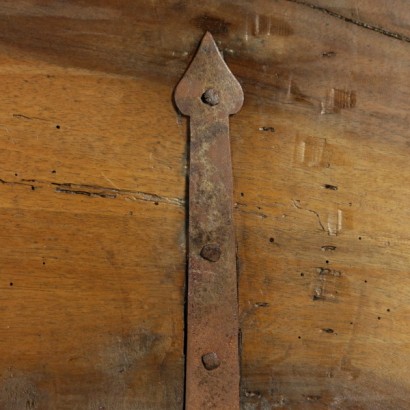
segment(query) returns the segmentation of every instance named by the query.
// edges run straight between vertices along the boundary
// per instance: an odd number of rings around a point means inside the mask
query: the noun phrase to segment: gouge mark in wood
[[[229,132],[229,116],[239,111],[243,103],[243,90],[225,63],[210,33],[206,33],[194,58],[175,91],[175,102],[182,113],[190,118],[189,213],[187,318],[186,383],[185,401],[187,410],[206,409],[239,410],[239,386],[238,313],[236,258],[236,247],[233,222],[233,190]]]

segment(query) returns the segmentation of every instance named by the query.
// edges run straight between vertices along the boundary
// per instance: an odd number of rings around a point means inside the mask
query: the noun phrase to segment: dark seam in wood
[[[184,206],[186,200],[179,198],[175,198],[158,195],[140,191],[136,191],[105,187],[104,186],[81,184],[52,182],[43,180],[29,179],[22,179],[19,181],[7,181],[0,178],[0,184],[7,185],[21,185],[30,187],[34,190],[39,187],[32,184],[38,184],[55,186],[55,192],[60,193],[75,194],[93,197],[98,197],[114,199],[119,195],[129,195],[134,197],[135,199],[150,202],[159,202],[179,206]]]
[[[333,17],[337,18],[346,22],[351,23],[363,28],[368,29],[389,37],[406,42],[410,42],[410,37],[400,33],[394,32],[389,31],[381,27],[375,26],[371,24],[358,20],[344,16],[320,6],[303,1],[297,0],[285,0],[291,2],[311,8],[320,11]]]

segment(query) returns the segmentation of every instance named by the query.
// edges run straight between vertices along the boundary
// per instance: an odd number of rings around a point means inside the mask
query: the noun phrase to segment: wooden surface
[[[184,377],[185,210],[187,157],[187,120],[179,115],[172,104],[172,91],[188,64],[204,31],[210,29],[245,91],[245,106],[231,121],[242,340],[241,370],[242,374],[241,399],[243,410],[290,409],[404,409],[410,408],[410,306],[410,236],[408,202],[410,137],[408,116],[410,56],[409,5],[407,1],[300,0],[258,1],[125,1],[103,0],[51,1],[18,0],[0,2],[0,194],[1,246],[0,295],[0,409],[74,409],[89,410],[182,409]]]

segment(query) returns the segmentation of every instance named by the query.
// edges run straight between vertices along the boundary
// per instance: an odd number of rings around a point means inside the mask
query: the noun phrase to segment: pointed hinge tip
[[[174,96],[176,104],[179,110],[185,115],[191,116],[197,112],[206,115],[211,110],[217,110],[221,113],[228,115],[234,114],[239,111],[243,103],[243,92],[241,86],[226,64],[217,46],[211,33],[208,30],[204,35],[197,51],[191,63],[176,88]]]

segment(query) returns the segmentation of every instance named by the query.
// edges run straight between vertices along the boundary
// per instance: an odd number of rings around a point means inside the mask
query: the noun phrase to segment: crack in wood
[[[262,219],[264,219],[268,217],[269,216],[261,212],[250,210],[248,210],[242,209],[236,206],[234,206],[234,209],[239,212],[242,213],[246,214],[255,215]]]
[[[313,210],[301,207],[300,202],[299,200],[293,200],[292,198],[292,203],[295,208],[302,210],[307,211],[317,216],[318,222],[320,226],[323,231],[327,231],[321,221],[319,213]]]
[[[56,187],[55,192],[72,194],[81,195],[92,197],[98,197],[115,199],[118,196],[115,194],[111,194],[103,192],[92,192],[85,190],[73,189]]]
[[[13,118],[15,118],[29,120],[35,120],[44,121],[48,121],[48,120],[43,118],[37,117],[32,117],[22,114],[15,113],[13,114]]]
[[[58,193],[81,195],[92,197],[99,197],[103,198],[114,199],[120,196],[124,196],[126,199],[137,200],[159,203],[165,203],[178,206],[185,206],[185,199],[169,197],[145,192],[106,187],[97,185],[66,183],[61,183],[42,180],[30,179],[22,179],[19,181],[8,181],[0,178],[0,184],[7,185],[21,185],[29,187],[34,191],[42,185],[55,187],[54,191]]]
[[[286,1],[295,3],[321,12],[344,21],[358,26],[366,29],[371,30],[388,37],[407,42],[410,42],[410,37],[403,34],[397,32],[393,32],[381,27],[376,26],[356,19],[350,18],[320,6],[314,4],[299,0],[286,0]]]
[[[114,199],[118,196],[125,196],[134,200],[139,200],[157,203],[165,203],[180,206],[185,206],[185,199],[168,197],[150,193],[139,191],[127,190],[115,188],[111,188],[95,185],[88,185],[68,183],[57,183],[53,182],[50,184],[56,186],[55,191],[58,192],[84,195],[94,197],[100,197]]]

